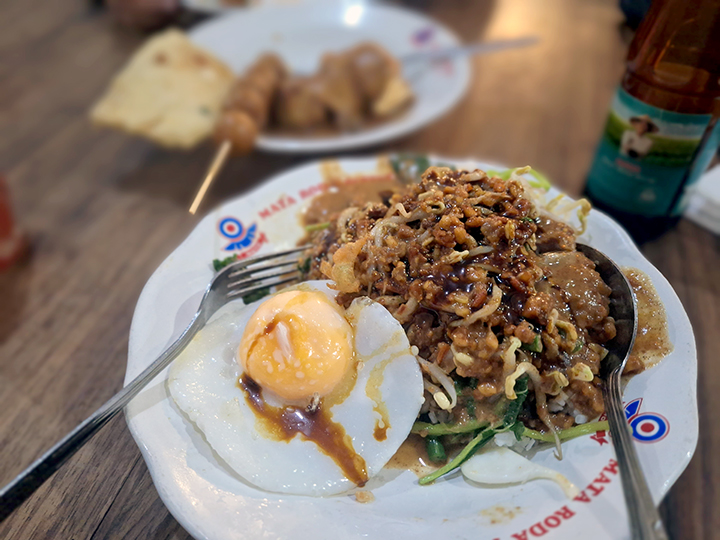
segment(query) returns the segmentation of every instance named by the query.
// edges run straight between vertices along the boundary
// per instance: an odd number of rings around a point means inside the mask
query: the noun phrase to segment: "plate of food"
[[[431,19],[404,9],[381,5],[322,3],[284,6],[266,6],[227,13],[196,26],[187,34],[173,28],[154,36],[136,52],[92,109],[91,118],[96,125],[118,128],[172,148],[191,148],[213,136],[218,142],[229,141],[238,154],[256,149],[274,152],[315,153],[352,149],[381,143],[410,133],[437,119],[458,103],[468,88],[471,67],[467,57],[428,61],[418,60],[418,53],[436,51],[459,46],[459,40],[452,32]]]
[[[277,176],[254,191],[214,209],[152,275],[138,301],[131,328],[126,382],[132,380],[186,328],[215,272],[239,259],[310,243],[298,260],[303,282],[260,297],[230,303],[217,313],[176,361],[126,407],[126,418],[165,505],[196,539],[313,538],[478,538],[629,538],[626,510],[598,387],[597,370],[616,329],[609,313],[609,288],[575,246],[580,240],[607,254],[624,269],[637,297],[639,333],[627,372],[625,410],[653,498],[658,503],[688,464],[697,443],[696,354],[691,325],[674,291],[616,223],[603,214],[558,192],[529,168],[507,170],[477,161],[396,157],[346,159],[309,163]]]

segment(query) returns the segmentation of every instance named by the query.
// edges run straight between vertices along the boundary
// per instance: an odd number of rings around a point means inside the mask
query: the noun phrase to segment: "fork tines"
[[[234,263],[228,267],[230,271],[227,276],[231,280],[227,285],[228,290],[227,297],[245,296],[249,294],[256,293],[269,288],[290,283],[299,279],[301,275],[298,265],[298,258],[293,256],[305,250],[310,246],[305,245],[295,248],[273,253]]]
[[[268,261],[273,261],[282,259],[289,255],[295,254],[306,250],[310,248],[310,245],[305,245],[294,248],[271,253],[236,262],[229,265],[227,269],[232,269],[229,275],[230,279],[237,276],[237,271],[254,266],[258,263]]]

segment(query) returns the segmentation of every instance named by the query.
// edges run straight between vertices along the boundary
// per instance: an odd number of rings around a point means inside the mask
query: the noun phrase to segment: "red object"
[[[4,178],[0,176],[0,271],[6,269],[24,256],[27,250],[28,245],[25,235],[15,226],[10,205],[10,201],[9,192]]]

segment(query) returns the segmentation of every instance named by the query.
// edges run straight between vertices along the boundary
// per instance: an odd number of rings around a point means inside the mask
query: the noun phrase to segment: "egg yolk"
[[[336,387],[350,367],[353,359],[352,329],[337,307],[324,294],[313,291],[300,291],[295,290],[277,294],[260,305],[245,328],[238,351],[238,359],[245,372],[263,388],[287,400],[298,401],[312,398],[314,394],[325,396]]]

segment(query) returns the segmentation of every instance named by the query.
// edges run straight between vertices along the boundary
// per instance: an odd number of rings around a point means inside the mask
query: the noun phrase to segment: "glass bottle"
[[[677,221],[684,208],[684,195],[688,186],[698,179],[710,162],[720,142],[720,0],[654,0],[630,46],[625,74],[613,100],[605,128],[584,190],[595,206],[613,215],[640,241],[656,236]]]

